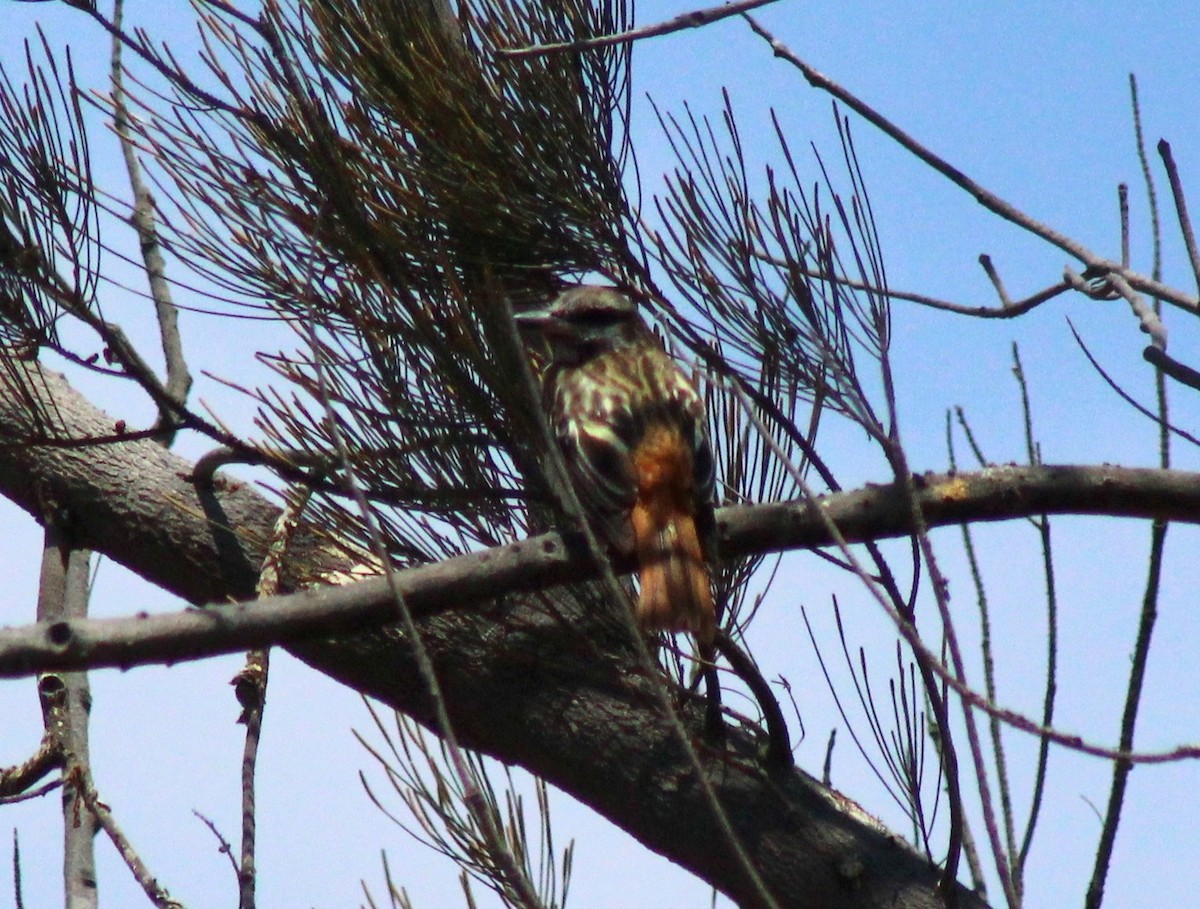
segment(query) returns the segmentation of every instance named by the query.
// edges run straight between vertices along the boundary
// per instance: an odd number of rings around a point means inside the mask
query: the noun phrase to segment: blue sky
[[[1117,183],[1130,183],[1135,267],[1149,272],[1149,229],[1129,110],[1128,73],[1138,74],[1147,144],[1170,140],[1186,186],[1200,186],[1199,72],[1190,64],[1200,32],[1200,13],[1183,4],[1070,3],[1004,4],[781,1],[758,15],[791,49],[989,188],[1100,253],[1118,256]],[[1143,337],[1125,305],[1064,297],[1015,322],[974,322],[902,303],[894,309],[902,430],[916,469],[945,468],[945,409],[962,404],[993,462],[1024,459],[1018,393],[1011,376],[1011,343],[1020,343],[1046,462],[1155,464],[1154,429],[1115,400],[1070,338],[1068,317],[1112,374],[1145,403],[1153,399]],[[453,866],[418,846],[384,820],[361,793],[356,771],[374,768],[349,731],[371,726],[357,697],[281,654],[275,660],[260,769],[262,906],[357,906],[362,878],[379,894],[381,848],[419,907],[461,905]],[[192,809],[211,817],[231,839],[237,829],[237,774],[242,732],[227,683],[241,659],[229,658],[194,665],[95,673],[94,756],[100,789],[158,877],[189,906],[228,905],[235,899],[232,872]],[[989,252],[1015,298],[1057,281],[1067,257],[998,220],[859,121],[853,124],[892,286],[977,305],[995,302],[976,257]],[[672,163],[644,99],[719,117],[722,85],[729,88],[753,163],[775,160],[767,110],[775,108],[810,181],[818,178],[808,142],[835,164],[839,155],[828,102],[736,19],[646,42],[635,51],[635,143],[648,193]],[[1114,741],[1142,585],[1148,529],[1140,523],[1067,519],[1055,521],[1063,636],[1058,723],[1098,741]],[[794,685],[809,734],[797,751],[799,765],[819,773],[827,731],[839,725],[800,619],[802,605],[828,645],[831,593],[838,593],[854,643],[863,642],[882,673],[891,660],[891,627],[862,590],[807,553],[790,554],[749,638],[769,677],[783,672]],[[1107,906],[1185,905],[1200,885],[1194,817],[1200,815],[1195,765],[1136,769],[1109,882]],[[1039,558],[1029,529],[1015,524],[978,530],[996,627],[1001,701],[1029,712],[1039,709],[1044,627]],[[579,838],[570,906],[707,906],[707,888],[563,797],[555,800],[556,839]],[[1200,628],[1194,609],[1193,529],[1172,528],[1162,608],[1137,744],[1154,749],[1200,739],[1194,651]],[[1056,752],[1026,894],[1033,908],[1081,904],[1109,772],[1102,761]],[[0,52],[5,67],[20,67],[21,41],[41,21],[54,47],[71,42],[83,80],[101,84],[109,49],[80,16],[48,4],[6,4]],[[58,847],[54,799],[3,808],[1,829],[20,827],[27,906],[55,904]],[[281,344],[269,326],[238,325],[235,338],[218,319],[184,315],[193,368],[241,378],[248,350]],[[1,507],[11,538],[0,557],[7,584],[0,602],[0,624],[23,624],[33,617],[40,532],[23,514]],[[41,723],[32,682],[0,682],[0,766],[21,760],[36,743]],[[166,597],[104,562],[93,608],[101,616],[178,608]],[[840,733],[834,784],[899,830],[903,822]],[[848,484],[888,478],[859,433],[832,425],[821,444]],[[936,535],[969,644],[974,606],[956,530]],[[1161,168],[1156,165],[1168,284],[1192,289]],[[100,846],[102,906],[136,905],[140,897],[108,846]],[[245,405],[209,378],[193,392],[238,427],[250,425]],[[105,310],[137,337],[148,338],[141,302],[108,288]],[[148,20],[186,54],[195,44],[179,26],[187,4],[162,3]],[[1009,733],[1011,767],[1022,804],[1035,742]],[[149,413],[111,387],[84,384],[113,413],[135,424]],[[1187,362],[1198,333],[1183,314],[1167,312],[1172,353]],[[639,22],[658,21],[693,7],[675,0],[641,0]],[[102,178],[123,192],[115,151],[105,137],[95,140]],[[1176,390],[1173,413],[1184,428],[1198,427],[1194,396]],[[1195,469],[1196,453],[1178,447],[1176,465]],[[11,893],[8,862],[1,862],[0,892]],[[183,439],[182,452],[196,456],[207,446]]]

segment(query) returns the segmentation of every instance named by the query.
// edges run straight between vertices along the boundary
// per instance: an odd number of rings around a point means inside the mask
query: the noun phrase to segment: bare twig
[[[1096,358],[1070,319],[1068,325],[1076,342],[1093,368],[1107,385],[1123,400],[1135,410],[1172,434],[1200,448],[1200,438],[1170,423],[1163,424],[1160,417],[1134,398],[1131,394],[1121,387]],[[1171,375],[1173,371],[1182,370],[1190,372],[1195,382],[1194,387],[1200,390],[1200,374],[1151,347],[1147,347],[1144,352],[1144,359],[1161,368],[1164,374]]]
[[[42,797],[62,787],[63,783],[62,779],[55,779],[29,790],[16,795],[6,796],[0,796],[0,805],[17,803]]]
[[[1120,730],[1120,744],[1126,751],[1132,748],[1148,663],[1150,646],[1157,617],[1166,540],[1169,522],[1159,519],[1152,524],[1147,576],[1129,674]],[[1111,863],[1132,765],[1124,761],[1116,761],[1112,769],[1112,781],[1092,873],[1085,899],[1085,909],[1099,909],[1103,899],[1104,887]],[[1153,179],[1144,142],[1136,80],[1131,73],[1130,80],[1132,112],[1138,155],[1141,162],[1150,208],[1153,243],[1153,277],[1161,277],[1162,234]],[[1161,368],[1155,375],[1161,468],[1169,468],[1171,461],[1167,385]],[[1189,242],[1187,247],[1195,267],[1197,261],[1186,208],[1173,166],[1168,164],[1181,227]],[[1154,314],[1161,314],[1161,303],[1155,300]],[[1170,152],[1167,146],[1164,161],[1170,161]]]
[[[502,48],[496,51],[498,56],[511,59],[539,57],[554,53],[571,52],[599,49],[672,33],[686,29],[701,27],[731,16],[744,13],[771,3],[776,0],[738,0],[717,6],[688,12],[656,24],[637,28],[616,34],[605,35],[569,42],[554,43],[521,48]]]
[[[787,725],[777,700],[752,658],[722,629],[718,629],[715,641],[718,652],[727,659],[737,676],[750,688],[762,710],[768,733],[768,743],[765,762],[771,768],[790,768],[794,762]]]
[[[811,67],[750,15],[745,17],[753,30],[769,44],[775,56],[795,66],[811,85],[832,95],[879,129],[928,166],[974,197],[986,209],[1064,251],[1096,272],[1120,274],[1135,290],[1153,294],[1172,304],[1195,314],[1200,313],[1200,301],[1154,280],[1130,271],[1119,263],[1108,260],[1058,231],[1028,215],[986,188],[937,155],[845,88]]]
[[[1130,264],[1130,234],[1128,185],[1122,182],[1118,187],[1118,197],[1121,240],[1121,263],[1124,268],[1128,268]]]
[[[1182,234],[1198,289],[1200,289],[1200,255],[1187,207],[1186,197],[1169,143],[1164,139],[1159,141],[1157,148],[1167,174]]]
[[[0,799],[11,798],[23,793],[52,771],[62,766],[62,759],[57,740],[50,729],[46,729],[36,751],[22,763],[0,769]]]
[[[237,860],[233,854],[233,849],[231,845],[213,821],[193,808],[193,813],[201,822],[205,824],[213,835],[217,840],[219,845],[218,851],[226,855],[236,876],[238,876],[239,872]]]
[[[1058,615],[1057,594],[1051,538],[1051,523],[1048,516],[1042,515],[1030,521],[1038,532],[1043,562],[1043,569],[1046,585],[1047,643],[1046,682],[1041,723],[1046,726],[1052,726],[1057,689],[1058,641]],[[1024,894],[1024,870],[1042,805],[1049,757],[1049,742],[1044,739],[1039,742],[1038,759],[1035,772],[1035,780],[1024,834],[1020,847],[1010,852],[1013,865],[1014,884],[1022,899]],[[1024,429],[1028,459],[1031,464],[1041,464],[1040,446],[1035,439],[1028,385],[1015,341],[1013,347],[1016,374],[1021,392]]]
[[[986,586],[978,559],[971,524],[962,524],[963,544],[979,614],[979,646],[984,678],[984,693],[990,702],[998,702],[990,609]],[[1011,793],[1001,722],[993,715],[989,720],[989,732],[1005,831],[1006,848],[1009,856],[1015,855],[1015,842]],[[955,458],[949,419],[947,421],[947,442],[951,470],[955,469]],[[1020,888],[1019,877],[1012,873],[1012,886],[1018,893]],[[973,877],[976,869],[971,865]]]
[[[1134,132],[1135,148],[1143,178],[1150,221],[1153,255],[1151,275],[1155,281],[1161,280],[1162,227],[1158,204],[1158,195],[1145,141],[1136,76],[1130,72],[1129,78],[1131,113]],[[1158,314],[1158,306],[1154,310]],[[1151,291],[1153,296],[1159,296]]]
[[[1175,163],[1175,156],[1171,154],[1171,145],[1164,139],[1158,139],[1158,155],[1163,158],[1163,166],[1166,170],[1166,177],[1171,186],[1171,197],[1175,199],[1175,210],[1180,220],[1180,230],[1183,235],[1183,241],[1188,250],[1188,257],[1192,262],[1192,272],[1196,280],[1196,287],[1200,288],[1200,249],[1196,248],[1195,234],[1192,228],[1192,219],[1188,215],[1188,205],[1187,196],[1183,191],[1183,186],[1180,180],[1180,173]]]
[[[990,256],[986,254],[980,254],[979,259],[980,265],[984,270],[996,291],[1001,303],[1001,309],[1006,310],[1011,309],[1013,304],[1007,292],[1002,279],[996,270]]]
[[[245,665],[232,681],[242,712],[238,721],[246,726],[241,773],[242,815],[242,837],[241,860],[237,865],[239,885],[239,909],[254,909],[256,901],[256,767],[269,673],[269,648],[258,648],[248,652]],[[310,496],[306,486],[289,492],[286,504],[277,521],[260,576],[256,592],[259,598],[277,595],[289,545],[292,540]]]
[[[150,293],[156,307],[167,378],[162,392],[180,408],[185,404],[192,381],[183,353],[178,324],[178,311],[173,302],[156,226],[156,205],[143,177],[130,132],[121,58],[122,41],[113,35],[110,74],[112,86],[113,124],[123,155],[133,197],[133,206],[130,220],[137,233]],[[157,426],[162,432],[160,438],[163,444],[170,446],[179,422],[177,412],[160,408]],[[113,15],[114,28],[119,32],[122,28],[123,0],[115,0]]]
[[[792,268],[800,275],[830,282],[842,286],[895,300],[913,302],[931,308],[974,317],[1005,319],[1016,318],[1071,289],[1071,285],[1065,281],[1061,281],[1017,301],[1010,301],[1004,293],[1000,293],[1001,307],[979,306],[970,306],[919,293],[878,286],[845,275],[834,277],[827,272],[810,269],[794,263]],[[980,261],[994,285],[1000,280],[989,257],[985,254],[980,256]],[[786,262],[778,257],[756,252],[755,257],[778,266],[787,266]],[[1002,291],[1002,285],[996,289]]]
[[[122,857],[140,887],[157,909],[183,909],[183,904],[171,898],[168,891],[158,883],[114,818],[110,809],[100,800],[88,769],[80,764],[69,771],[73,777],[72,783],[82,800],[95,816],[99,824]]]
[[[1165,521],[1156,521],[1152,527],[1150,561],[1138,631],[1133,654],[1120,734],[1120,751],[1132,751],[1136,723],[1149,653],[1149,647],[1157,615],[1157,602],[1160,590],[1163,555],[1168,525]],[[1126,760],[1116,759],[1110,794],[1094,865],[1093,875],[1089,884],[1085,901],[1085,909],[1098,909],[1103,899],[1104,886],[1111,861],[1124,798],[1132,765]]]
[[[1080,244],[1047,226],[1033,219],[978,183],[929,149],[849,91],[810,66],[793,52],[752,16],[746,15],[746,19],[753,31],[769,44],[775,56],[795,66],[811,85],[828,93],[863,117],[927,165],[970,194],[988,210],[1042,238],[1079,260],[1090,264],[1101,259]]]
[[[12,858],[13,880],[14,900],[16,909],[24,909],[24,905],[21,876],[21,867],[19,841],[18,831],[14,827],[13,834],[13,849]]]

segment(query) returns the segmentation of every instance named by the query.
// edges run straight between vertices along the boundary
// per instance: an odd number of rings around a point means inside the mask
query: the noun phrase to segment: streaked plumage
[[[580,499],[596,532],[617,551],[638,557],[640,584],[637,617],[646,631],[690,631],[705,648],[711,643],[715,629],[715,612],[708,574],[706,544],[713,531],[713,460],[707,436],[703,401],[694,386],[645,325],[630,300],[611,288],[584,286],[565,291],[543,312],[522,314],[521,321],[541,328],[551,346],[554,358],[544,377],[545,404]]]

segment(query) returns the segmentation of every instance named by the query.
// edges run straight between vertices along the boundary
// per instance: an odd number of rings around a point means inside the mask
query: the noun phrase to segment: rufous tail
[[[645,631],[691,632],[701,646],[707,648],[712,642],[715,630],[715,611],[707,568],[692,516],[686,512],[662,516],[665,520],[657,521],[649,510],[635,507],[632,515],[640,572],[640,590],[637,612],[639,623]]]
[[[678,428],[658,424],[646,432],[633,455],[633,464],[638,483],[638,495],[631,512],[631,520],[640,573],[640,592],[637,615],[644,631],[690,631],[705,651],[711,643],[715,632],[715,612],[706,562],[696,528],[692,455]]]

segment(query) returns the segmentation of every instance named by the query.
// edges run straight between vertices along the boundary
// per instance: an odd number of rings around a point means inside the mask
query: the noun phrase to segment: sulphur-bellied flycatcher
[[[636,555],[639,568],[638,619],[644,631],[691,631],[703,651],[711,652],[716,620],[707,559],[713,532],[714,463],[706,430],[704,404],[696,388],[641,319],[632,300],[612,288],[580,285],[564,292],[543,310],[518,315],[519,323],[540,328],[550,346],[553,358],[543,378],[545,406],[579,498],[592,528],[619,553]]]

